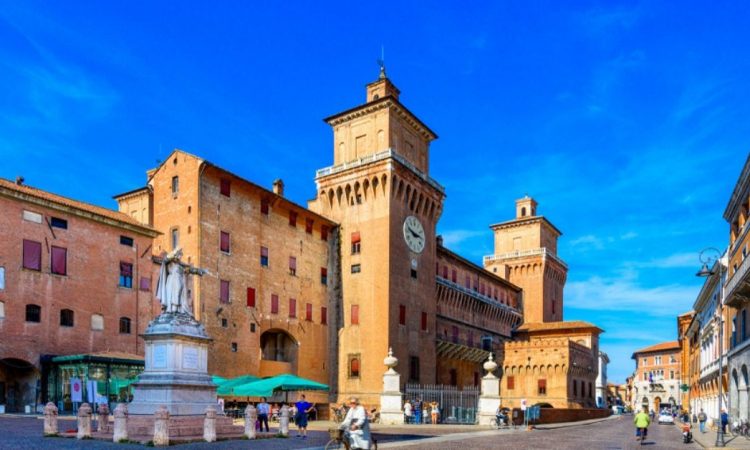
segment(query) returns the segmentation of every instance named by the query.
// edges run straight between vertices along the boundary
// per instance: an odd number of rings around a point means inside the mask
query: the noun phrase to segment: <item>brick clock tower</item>
[[[537,203],[533,198],[526,196],[516,201],[516,217],[512,220],[492,225],[495,253],[484,258],[484,267],[523,289],[523,301],[524,323],[555,322],[563,320],[563,289],[567,275],[567,266],[557,255],[557,240],[562,233],[543,216],[536,215]]]
[[[380,79],[366,86],[366,103],[324,119],[334,129],[333,165],[316,171],[317,198],[309,202],[310,209],[340,224],[338,238],[341,280],[337,287],[329,285],[332,297],[330,340],[332,373],[339,376],[331,381],[332,393],[338,393],[339,399],[351,394],[359,395],[365,403],[377,403],[382,388],[383,360],[390,346],[400,362],[398,369],[404,376],[407,369],[423,383],[434,383],[436,362],[434,334],[435,306],[436,225],[442,211],[444,188],[429,177],[429,145],[437,136],[399,101],[399,91],[381,68]]]

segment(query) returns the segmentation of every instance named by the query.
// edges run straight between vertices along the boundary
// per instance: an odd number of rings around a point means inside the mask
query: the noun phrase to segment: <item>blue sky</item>
[[[750,55],[747,7],[741,2],[469,2],[329,3],[325,2],[0,2],[0,177],[24,176],[30,185],[113,208],[112,195],[143,185],[146,171],[176,147],[193,152],[269,188],[274,177],[284,178],[289,198],[303,203],[314,195],[313,171],[332,163],[331,130],[320,119],[364,102],[364,85],[377,77],[376,61],[384,45],[388,74],[402,91],[401,101],[441,136],[431,147],[431,175],[445,186],[448,195],[439,229],[450,247],[478,263],[493,250],[489,224],[513,218],[514,200],[527,193],[539,200],[539,211],[563,231],[558,252],[570,267],[565,294],[565,318],[592,321],[606,329],[601,346],[611,356],[610,378],[621,382],[633,369],[632,350],[676,337],[676,315],[690,309],[700,286],[698,252],[706,246],[725,247],[729,229],[721,216],[750,148]]]

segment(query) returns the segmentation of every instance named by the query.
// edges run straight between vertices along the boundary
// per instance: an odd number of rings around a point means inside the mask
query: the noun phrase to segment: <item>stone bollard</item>
[[[44,435],[49,436],[58,435],[58,409],[53,402],[49,402],[44,409]]]
[[[281,408],[279,423],[279,433],[284,436],[288,436],[289,432],[289,410],[288,406],[284,405]]]
[[[154,431],[153,442],[154,446],[169,446],[169,412],[166,407],[167,406],[162,405],[154,412]]]
[[[245,428],[244,435],[249,439],[255,439],[256,437],[257,410],[253,405],[249,404],[246,408],[245,413]]]
[[[78,408],[77,433],[77,439],[89,439],[92,437],[91,426],[91,420],[92,410],[88,403],[84,403]]]
[[[109,416],[110,412],[107,404],[105,403],[99,405],[98,410],[98,426],[97,431],[101,433],[105,433],[109,431]]]
[[[127,422],[127,405],[124,403],[119,403],[114,412],[114,421],[113,442],[117,443],[123,441],[128,441]]]
[[[214,442],[217,440],[216,431],[216,420],[217,412],[215,406],[208,406],[205,410],[204,429],[203,433],[203,437],[206,442]]]

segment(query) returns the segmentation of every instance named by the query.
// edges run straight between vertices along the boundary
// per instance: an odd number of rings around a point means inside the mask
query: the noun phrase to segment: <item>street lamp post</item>
[[[717,429],[716,447],[725,447],[723,424],[721,423],[722,403],[723,377],[723,323],[722,310],[724,299],[722,281],[724,271],[724,267],[721,261],[721,253],[717,248],[710,247],[701,251],[699,255],[699,259],[702,264],[702,269],[695,275],[701,277],[709,277],[717,274],[708,267],[718,261],[718,284],[720,295],[717,304],[717,323],[719,328],[718,333],[719,370],[718,377],[718,415],[719,423]]]

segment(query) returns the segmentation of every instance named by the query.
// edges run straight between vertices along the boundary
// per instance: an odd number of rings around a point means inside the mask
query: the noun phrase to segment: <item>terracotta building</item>
[[[682,314],[677,317],[677,330],[678,342],[680,346],[680,361],[681,365],[680,370],[682,377],[680,380],[680,399],[679,403],[687,412],[690,404],[691,364],[693,357],[692,341],[688,332],[695,316],[695,312],[691,311],[686,313]]]
[[[0,318],[0,402],[10,411],[22,411],[26,406],[49,400],[58,402],[65,410],[70,408],[70,377],[87,378],[99,382],[98,393],[117,399],[116,383],[103,372],[105,365],[115,361],[123,363],[117,368],[124,371],[123,380],[130,378],[129,361],[142,365],[137,355],[143,355],[143,344],[138,335],[159,308],[152,295],[154,265],[151,259],[151,241],[157,234],[154,229],[118,212],[63,197],[16,182],[0,179]],[[54,360],[57,355],[89,354],[78,359],[81,364],[58,365]]]
[[[631,407],[635,410],[640,410],[643,406],[658,413],[662,404],[668,404],[674,407],[680,406],[681,396],[680,388],[681,372],[681,349],[678,341],[668,341],[635,351],[632,356],[636,363],[636,369],[633,377],[632,400]]]

